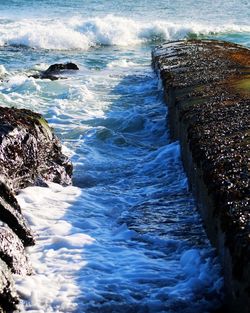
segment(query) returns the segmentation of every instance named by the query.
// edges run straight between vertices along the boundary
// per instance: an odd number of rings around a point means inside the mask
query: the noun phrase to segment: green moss
[[[236,85],[237,87],[238,88],[245,92],[250,93],[250,77],[245,78],[247,79],[243,79],[239,81],[238,81]]]
[[[46,120],[42,117],[41,116],[38,120],[39,124],[40,123],[44,130],[44,132],[48,137],[51,140],[53,137],[51,129],[48,124]]]
[[[194,98],[192,99],[188,101],[187,100],[187,105],[190,106],[196,106],[204,103],[205,102],[205,98]]]
[[[175,89],[175,93],[176,97],[186,97],[189,93],[193,91],[193,87],[184,87],[182,88],[177,88]]]
[[[205,86],[203,85],[198,85],[200,86],[197,86],[193,89],[197,92],[204,92],[204,90]]]
[[[179,101],[178,104],[180,110],[186,110],[190,109],[194,107],[200,106],[200,105],[204,104],[204,101],[205,103],[207,98],[200,98],[196,97],[198,98],[186,99],[182,101]]]

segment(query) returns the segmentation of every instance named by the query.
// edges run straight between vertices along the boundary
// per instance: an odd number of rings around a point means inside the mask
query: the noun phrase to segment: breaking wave
[[[111,46],[115,45],[120,46],[126,46],[170,40],[174,40],[203,35],[227,33],[250,33],[250,26],[244,25],[227,25],[219,26],[203,25],[195,23],[175,23],[162,20],[154,21],[150,23],[111,15],[106,16],[86,19],[78,18],[71,18],[63,21],[43,19],[25,19],[14,21],[9,20],[1,24],[0,29],[0,46],[24,46],[37,49],[68,50],[72,50],[77,49],[82,50],[86,50],[92,47],[100,46],[104,45]]]

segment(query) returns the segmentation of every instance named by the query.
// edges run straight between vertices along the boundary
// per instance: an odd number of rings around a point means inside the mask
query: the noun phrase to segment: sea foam
[[[62,187],[56,184],[49,183],[49,188],[37,187],[29,187],[22,191],[18,196],[18,200],[21,205],[26,218],[36,233],[37,239],[37,243],[35,247],[29,248],[31,260],[34,270],[34,274],[26,277],[15,276],[17,291],[23,301],[25,308],[21,306],[21,311],[38,312],[73,312],[76,308],[76,304],[74,300],[78,295],[79,289],[74,280],[74,273],[87,264],[84,258],[84,247],[93,243],[94,239],[77,228],[64,218],[67,209],[77,198],[81,193],[79,189],[75,187]]]
[[[3,65],[0,65],[0,76],[3,75],[8,74],[7,70],[6,69]]]

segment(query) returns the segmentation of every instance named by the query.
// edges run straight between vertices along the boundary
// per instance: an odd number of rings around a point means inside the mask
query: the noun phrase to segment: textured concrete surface
[[[241,46],[221,41],[203,40],[191,40],[171,42],[155,48],[152,54],[152,62],[162,81],[165,96],[169,111],[169,121],[172,138],[180,140],[184,166],[189,178],[190,185],[196,198],[210,240],[216,247],[221,259],[224,270],[226,299],[225,300],[228,312],[249,312],[250,308],[249,300],[250,288],[250,265],[249,261],[250,253],[250,210],[249,206],[250,192],[249,163],[250,151],[249,127],[250,117],[250,50]]]

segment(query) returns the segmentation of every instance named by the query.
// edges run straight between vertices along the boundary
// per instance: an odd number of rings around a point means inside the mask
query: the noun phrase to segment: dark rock
[[[47,74],[43,72],[39,73],[41,74],[36,74],[28,76],[36,79],[48,79],[52,81],[58,80],[59,78],[58,76],[50,75],[52,74]],[[60,79],[67,79],[64,77],[60,77]]]
[[[35,184],[47,186],[47,181],[55,182],[63,185],[71,185],[72,165],[68,158],[62,154],[60,142],[41,115],[28,110],[22,110],[11,108],[0,107],[0,170],[1,174],[0,179],[0,221],[5,224],[0,228],[0,312],[14,312],[18,299],[13,287],[11,272],[18,274],[31,274],[32,271],[25,252],[24,246],[33,245],[35,242],[33,234],[23,215],[20,207],[15,197],[15,192],[22,188]]]
[[[162,79],[165,95],[169,110],[169,121],[171,133],[174,139],[180,139],[183,162],[209,237],[217,249],[223,263],[228,312],[240,312],[248,313],[250,288],[250,218],[249,209],[250,189],[249,164],[250,80],[250,50],[241,46],[220,41],[200,40],[170,42],[153,50],[153,64]]]
[[[54,74],[61,72],[59,71],[72,70],[79,70],[78,66],[76,64],[69,62],[70,63],[60,64],[62,63],[56,64],[54,64],[49,67],[45,72],[47,73]]]
[[[5,262],[0,259],[0,312],[7,313],[12,312],[17,309],[17,304],[19,303],[17,295],[15,290],[13,286],[14,286],[13,279],[10,271],[8,267]]]
[[[62,64],[60,63],[51,65],[48,69],[37,74],[31,75],[31,77],[35,78],[55,80],[61,79],[65,79],[65,77],[59,75],[66,74],[68,70],[69,71],[72,71],[79,70],[78,66],[75,64],[70,62],[68,63]]]
[[[0,220],[8,225],[12,229],[21,240],[25,246],[29,246],[35,243],[32,232],[21,212],[21,209],[16,200],[15,197],[5,183],[0,182]],[[2,244],[1,239],[3,239],[0,233],[0,247]]]
[[[51,129],[41,115],[28,110],[0,107],[0,165],[1,173],[12,189],[17,190],[33,184],[38,178],[46,181],[50,181],[65,185],[71,185],[72,165],[68,158],[61,153],[61,145],[57,137],[53,134]]]
[[[25,275],[29,275],[32,273],[32,269],[27,257],[24,247],[21,241],[16,234],[13,233],[12,230],[7,227],[0,227],[0,258],[6,263],[13,273],[18,274]]]

